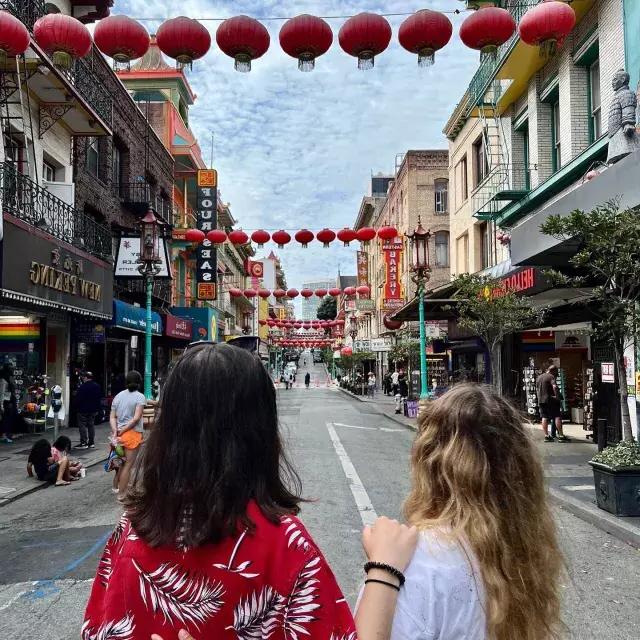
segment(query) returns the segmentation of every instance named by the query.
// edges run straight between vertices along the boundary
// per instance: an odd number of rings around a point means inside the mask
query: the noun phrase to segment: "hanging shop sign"
[[[405,304],[401,281],[401,269],[403,246],[403,239],[398,237],[382,242],[382,247],[385,269],[385,282],[381,304],[381,310],[386,311],[392,311],[400,308]]]
[[[383,337],[381,338],[375,338],[371,339],[371,350],[374,352],[389,352],[393,345],[393,338],[389,337]]]
[[[368,313],[371,313],[375,311],[375,301],[371,299],[365,298],[361,299],[359,298],[356,302],[355,307],[357,311]]]
[[[247,260],[245,265],[246,271],[252,281],[252,285],[255,285],[264,278],[264,266],[262,261]]]
[[[165,331],[165,335],[169,337],[186,340],[192,340],[192,320],[182,317],[175,316],[171,314],[166,314],[164,319]]]
[[[601,383],[615,383],[615,372],[614,363],[608,362],[602,362],[601,365]]]
[[[425,335],[427,338],[434,339],[440,338],[440,325],[439,321],[425,321]]]
[[[579,333],[559,330],[554,332],[555,336],[555,344],[557,350],[563,350],[588,351],[589,337],[587,331]]]
[[[53,242],[28,228],[5,220],[4,231],[2,297],[9,300],[101,318],[111,318],[113,281],[110,265],[66,243]]]
[[[213,170],[198,170],[197,174],[196,205],[196,228],[206,234],[217,228],[217,172]],[[196,281],[197,285],[196,296],[198,300],[217,300],[217,251],[214,244],[206,239],[196,248]]]
[[[354,343],[354,349],[353,347],[354,352],[370,352],[372,349],[371,340],[367,339],[363,339],[359,340],[355,340]]]
[[[215,310],[208,307],[172,307],[172,315],[189,319],[191,326],[191,341],[222,341],[222,336],[220,329],[220,319]]]
[[[143,277],[139,270],[140,264],[140,235],[126,234],[119,239],[115,262],[114,276],[118,278],[137,279],[142,279]],[[159,272],[153,277],[157,279],[171,279],[172,276],[170,266],[169,248],[165,238],[161,237],[160,257]]]
[[[146,328],[146,309],[129,304],[119,300],[113,300],[113,315],[112,326],[138,332],[145,332]],[[162,335],[162,321],[160,315],[156,312],[152,311],[152,334],[157,335]]]
[[[357,251],[357,286],[369,286],[369,273],[368,254],[363,251]],[[365,296],[367,299],[370,295]]]

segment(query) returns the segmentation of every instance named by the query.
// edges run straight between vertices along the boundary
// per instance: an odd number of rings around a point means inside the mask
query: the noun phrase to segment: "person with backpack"
[[[308,389],[310,385],[310,383],[311,377],[309,372],[308,371],[305,375],[305,380],[304,378],[305,386]]]
[[[82,449],[95,448],[95,422],[97,414],[101,410],[102,394],[102,388],[94,381],[92,372],[86,371],[83,376],[83,382],[78,388],[74,399],[77,413],[77,421],[80,434],[80,444],[75,448]]]

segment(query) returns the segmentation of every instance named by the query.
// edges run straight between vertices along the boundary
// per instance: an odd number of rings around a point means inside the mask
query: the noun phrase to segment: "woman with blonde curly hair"
[[[404,508],[407,521],[420,531],[420,543],[406,574],[406,587],[400,595],[393,624],[392,640],[431,640],[551,640],[559,637],[563,627],[560,620],[559,583],[563,562],[558,546],[554,523],[546,499],[542,466],[533,443],[517,411],[490,387],[461,383],[430,405],[418,420],[418,433],[412,453],[412,487]]]

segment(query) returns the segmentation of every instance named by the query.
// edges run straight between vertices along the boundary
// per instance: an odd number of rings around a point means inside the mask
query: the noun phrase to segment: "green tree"
[[[492,384],[502,393],[501,348],[506,336],[540,324],[545,314],[545,310],[534,306],[528,298],[518,295],[514,291],[505,288],[500,279],[474,274],[464,274],[453,280],[457,290],[454,296],[456,300],[460,326],[471,331],[482,339],[490,355],[491,376]]]
[[[575,271],[570,274],[553,271],[549,273],[557,284],[583,289],[589,289],[595,308],[594,332],[597,337],[613,345],[619,384],[619,395],[623,437],[625,441],[633,440],[629,410],[624,357],[625,347],[639,338],[640,312],[640,214],[633,209],[620,210],[619,201],[613,200],[588,212],[576,210],[566,216],[552,215],[541,226],[542,232],[559,240],[573,240],[577,245],[576,253],[568,261]]]
[[[321,320],[332,320],[336,318],[337,312],[337,301],[335,297],[326,296],[321,302],[317,309],[317,318]]]

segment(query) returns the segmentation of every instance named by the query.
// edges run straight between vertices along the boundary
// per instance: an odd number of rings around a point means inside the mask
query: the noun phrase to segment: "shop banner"
[[[114,276],[120,278],[141,279],[143,277],[139,270],[140,264],[140,239],[139,235],[127,235],[120,238],[116,255],[115,264]],[[153,277],[156,279],[171,279],[172,276],[170,267],[169,250],[166,239],[161,238],[160,256],[161,260],[158,273]]]
[[[369,286],[369,271],[368,256],[367,252],[361,251],[357,251],[357,286]],[[370,294],[364,297],[369,299]]]
[[[172,307],[172,315],[184,318],[188,318],[191,322],[192,327],[191,336],[191,341],[213,341],[217,342],[223,340],[223,331],[220,331],[219,320],[216,310],[206,307]]]
[[[356,302],[355,307],[357,311],[368,313],[371,313],[375,311],[375,301],[371,299],[365,298],[366,299],[359,298]]]
[[[585,332],[578,333],[574,332],[559,330],[561,331],[555,331],[555,342],[556,350],[578,350],[587,351],[589,343],[589,334]]]
[[[381,338],[375,338],[371,339],[371,350],[374,352],[389,352],[393,345],[393,338],[389,337],[383,337]]]
[[[113,318],[112,325],[116,327],[144,333],[146,329],[146,309],[129,304],[119,300],[113,300]],[[162,335],[162,321],[160,315],[156,312],[152,311],[152,334],[157,335]]]
[[[371,352],[371,341],[367,339],[362,339],[360,340],[355,340],[353,348],[354,352]]]
[[[206,234],[217,228],[217,172],[213,170],[198,170],[197,174],[196,205],[196,227]],[[210,241],[205,239],[198,247],[196,251],[196,280],[197,284],[196,297],[201,300],[217,300],[217,252],[215,246]]]
[[[383,241],[382,246],[383,257],[385,266],[385,282],[381,304],[381,311],[392,311],[401,308],[405,303],[401,281],[401,270],[403,246],[403,239],[399,236],[391,240]]]
[[[165,314],[165,336],[186,340],[192,340],[192,320],[181,317],[178,317],[171,314]]]

